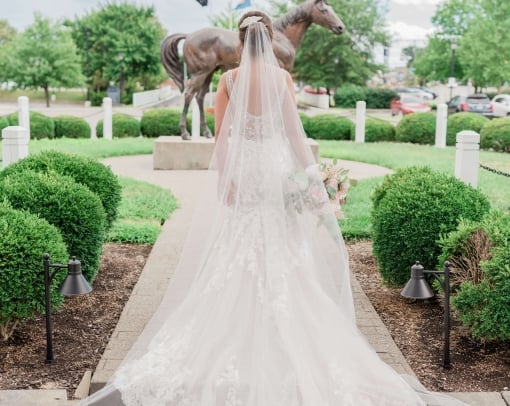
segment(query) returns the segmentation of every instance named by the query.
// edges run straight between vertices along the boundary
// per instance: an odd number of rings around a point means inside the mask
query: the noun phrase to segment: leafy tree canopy
[[[1,49],[0,62],[0,70],[2,74],[2,79],[13,81],[19,88],[43,88],[45,92],[47,105],[49,106],[49,87],[67,87],[80,86],[85,82],[81,72],[80,60],[69,30],[60,23],[55,23],[39,14],[34,14],[35,22]]]
[[[165,32],[155,15],[154,7],[147,7],[124,3],[107,3],[100,8],[73,22],[67,22],[72,28],[73,37],[82,54],[83,70],[88,80],[96,90],[104,90],[108,85],[110,81],[119,82],[121,78],[143,80],[147,84],[153,76],[159,76],[161,69],[159,45],[165,34]]]
[[[385,30],[384,17],[386,10],[386,0],[359,0],[355,2],[347,0],[330,0],[329,3],[346,26],[346,32],[338,36],[325,29],[314,24],[308,30],[298,51],[293,71],[295,78],[316,87],[334,88],[346,83],[364,85],[369,78],[381,67],[375,64],[372,59],[374,46],[378,44],[385,45],[389,44],[389,35]],[[287,9],[287,3],[274,1],[272,15],[276,16],[284,13]],[[295,1],[294,5],[303,1]]]

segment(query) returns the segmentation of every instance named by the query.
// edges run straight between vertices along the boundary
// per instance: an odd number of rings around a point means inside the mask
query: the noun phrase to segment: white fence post
[[[446,148],[447,119],[447,105],[443,103],[437,104],[436,127],[435,142],[435,146],[439,148]]]
[[[456,139],[455,173],[455,177],[463,182],[476,188],[478,182],[480,138],[479,134],[473,131],[462,131],[457,134]]]
[[[28,156],[28,130],[20,126],[10,126],[2,129],[2,166],[4,168],[10,164]]]
[[[200,116],[199,107],[197,102],[195,98],[193,98],[191,103],[192,113],[192,126],[191,130],[192,138],[193,141],[198,141],[200,136]]]
[[[19,96],[18,99],[18,125],[26,129],[27,131],[26,135],[29,141],[30,139],[30,127],[29,104],[29,98],[26,96]]]
[[[103,120],[103,138],[106,139],[111,140],[112,138],[112,99],[108,97],[104,97],[103,100],[104,119]]]
[[[356,116],[355,139],[355,143],[365,143],[365,125],[366,105],[366,101],[358,101],[356,104]]]

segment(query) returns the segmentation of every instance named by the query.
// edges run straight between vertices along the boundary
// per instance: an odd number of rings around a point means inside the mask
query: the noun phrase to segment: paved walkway
[[[181,204],[181,208],[175,211],[165,224],[161,234],[153,248],[143,272],[123,312],[106,350],[92,378],[91,390],[96,391],[108,380],[158,305],[175,268],[184,242],[184,237],[190,224],[197,192],[203,175],[203,171],[156,171],[152,169],[152,156],[143,156],[110,158],[103,161],[117,174],[147,181],[172,190]],[[382,359],[399,372],[413,375],[413,372],[355,278],[352,278],[352,283],[358,326]],[[510,406],[510,393],[496,393],[460,393],[454,395],[474,406]],[[351,161],[342,161],[342,165],[349,169],[351,178],[358,179],[384,175],[391,172],[388,169]],[[156,292],[153,287],[158,287]]]

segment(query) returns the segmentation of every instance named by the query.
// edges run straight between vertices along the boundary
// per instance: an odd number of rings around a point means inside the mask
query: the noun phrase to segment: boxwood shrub
[[[11,335],[20,321],[32,318],[38,313],[44,312],[44,302],[43,253],[50,253],[52,262],[65,263],[69,260],[66,246],[58,229],[36,215],[23,211],[14,210],[5,202],[0,204],[0,250],[2,257],[0,264],[0,341],[6,341]],[[65,272],[60,272],[55,275],[51,290],[52,304],[54,309],[58,309],[63,297],[58,293],[58,288],[65,277]]]
[[[489,121],[489,119],[479,114],[467,112],[461,112],[449,116],[447,120],[447,128],[446,145],[456,145],[456,135],[460,132],[466,130],[470,130],[479,133],[484,125],[486,125]]]
[[[500,152],[510,152],[510,116],[505,118],[498,118],[488,122],[481,130],[480,135],[480,145],[482,149],[489,149]]]
[[[215,118],[214,114],[207,112],[205,112],[205,117],[207,125],[210,130],[212,134],[214,134],[215,126]],[[187,128],[191,135],[192,121],[192,115],[188,113],[187,118]],[[201,135],[203,135],[202,133],[202,129],[200,128]],[[180,128],[178,134],[180,135]]]
[[[10,125],[8,120],[7,117],[3,116],[0,116],[0,135],[2,130]]]
[[[31,111],[29,114],[30,120],[30,135],[31,139],[54,138],[55,134],[55,127],[53,119],[41,113]],[[19,126],[18,117],[18,113],[13,113],[7,116],[10,126]]]
[[[121,113],[114,113],[112,116],[112,138],[136,137],[140,136],[140,122],[135,118],[127,114]],[[103,137],[103,118],[96,124],[96,135],[99,139]]]
[[[382,184],[377,187],[372,195],[373,207],[371,219],[373,231],[373,252],[377,259],[382,277],[389,285],[402,285],[408,280],[412,264],[418,259],[427,270],[436,266],[438,257],[441,251],[438,241],[441,234],[455,230],[461,218],[479,220],[488,212],[490,205],[487,199],[482,193],[451,176],[433,171],[427,167],[410,167],[398,170],[395,174],[386,177]]]
[[[181,116],[181,111],[174,109],[158,108],[160,109],[153,109],[145,111],[141,119],[141,134],[148,137],[157,137],[163,135],[180,135],[181,132],[179,127],[179,123]]]
[[[346,85],[338,88],[334,96],[335,105],[339,107],[350,108],[356,108],[356,101],[366,101],[367,97],[367,88],[355,85]]]
[[[390,123],[384,120],[377,118],[371,117],[367,117],[365,121],[365,142],[374,142],[389,141],[387,142],[395,141],[395,127]],[[355,126],[353,126],[351,130],[351,140],[355,140]]]
[[[428,112],[419,112],[405,115],[396,126],[396,141],[401,142],[406,142],[420,144],[435,144],[435,130],[436,118],[434,113]]]
[[[6,176],[0,183],[0,200],[6,199],[15,209],[24,209],[43,218],[59,229],[66,244],[70,255],[75,256],[82,262],[82,270],[85,277],[89,282],[93,281],[98,271],[103,242],[105,235],[105,213],[99,197],[83,185],[76,183],[72,178],[54,173],[39,173],[29,170]]]
[[[366,93],[366,107],[372,109],[389,109],[391,101],[397,97],[397,93],[393,90],[384,88],[367,88]]]
[[[309,118],[306,130],[308,137],[316,139],[343,140],[349,140],[352,128],[355,126],[352,121],[347,118],[338,115],[330,114],[321,114]]]
[[[470,268],[477,268],[477,279],[465,278],[452,301],[454,307],[461,321],[470,331],[473,336],[484,341],[501,340],[510,340],[510,214],[494,210],[481,221],[477,222],[465,222],[457,229],[442,240],[443,251],[442,258],[450,259],[455,266],[452,270],[470,274],[474,269],[462,269],[464,264],[471,264]],[[478,243],[482,239],[483,244]]]
[[[304,113],[303,112],[299,112],[299,117],[303,127],[303,129],[307,135],[308,137],[309,129],[308,131],[308,126],[310,121],[310,117]]]
[[[22,173],[27,170],[46,173],[53,170],[59,174],[69,176],[76,182],[84,185],[97,195],[100,199],[106,215],[106,228],[110,229],[113,222],[116,219],[121,198],[121,186],[117,177],[108,166],[87,157],[51,150],[32,155],[21,160],[6,167],[0,174],[0,179],[15,173]]]
[[[60,138],[64,137],[71,138],[91,138],[91,128],[87,121],[81,117],[77,117],[66,115],[61,115],[53,118],[55,126],[55,138]]]

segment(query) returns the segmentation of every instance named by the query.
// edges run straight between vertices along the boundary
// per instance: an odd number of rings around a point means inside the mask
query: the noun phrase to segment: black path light
[[[450,368],[450,362],[450,267],[451,265],[449,261],[444,262],[444,271],[428,270],[424,270],[424,268],[418,261],[411,268],[411,277],[401,292],[402,297],[413,299],[428,299],[433,297],[434,293],[424,276],[426,274],[432,274],[440,283],[444,291],[444,336],[443,365],[444,368]]]
[[[51,301],[51,283],[56,273],[61,269],[67,268],[67,274],[66,278],[59,289],[59,293],[65,296],[74,296],[91,293],[92,288],[81,273],[81,262],[74,257],[65,265],[61,264],[50,264],[50,255],[47,253],[43,255],[45,286],[45,301],[46,323],[46,334],[47,340],[46,363],[50,364],[54,363],[52,336]],[[56,269],[50,273],[50,268]]]

